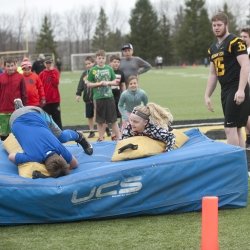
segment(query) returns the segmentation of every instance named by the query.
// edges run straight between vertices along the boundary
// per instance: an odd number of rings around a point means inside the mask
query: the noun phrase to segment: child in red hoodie
[[[31,71],[32,66],[28,59],[26,57],[21,64],[21,67],[23,71],[23,74],[25,82],[27,95],[27,100],[26,105],[31,106],[38,106],[43,107],[46,103],[44,89],[43,85],[41,81],[41,80],[37,74]]]
[[[9,118],[11,114],[15,109],[14,104],[14,99],[20,98],[25,106],[26,102],[26,89],[24,79],[22,75],[17,72],[16,60],[13,58],[7,58],[4,62],[4,73],[0,74],[0,112],[1,116],[0,123],[0,134],[1,140],[5,140],[10,132],[9,123]]]
[[[60,75],[58,70],[54,67],[53,63],[53,59],[50,57],[46,57],[44,61],[45,67],[46,67],[39,75],[40,78],[43,84],[45,94],[46,104],[43,108],[48,114],[52,116],[53,119],[60,128],[61,130],[62,128],[61,114],[60,107],[60,98],[59,85],[59,81]]]

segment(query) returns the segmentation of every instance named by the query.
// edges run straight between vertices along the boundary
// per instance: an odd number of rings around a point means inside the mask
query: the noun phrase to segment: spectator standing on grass
[[[247,122],[248,117],[249,87],[247,82],[250,68],[246,44],[241,38],[229,33],[228,28],[228,18],[226,14],[221,11],[212,17],[212,29],[217,41],[211,45],[208,51],[210,62],[210,70],[205,93],[205,103],[209,111],[213,111],[213,107],[211,97],[217,85],[217,80],[219,80],[221,87],[221,100],[224,117],[224,125],[227,142],[234,145],[245,147],[245,145],[241,130],[241,127],[245,127]]]
[[[136,56],[133,56],[133,48],[132,44],[129,43],[124,45],[123,46],[121,50],[122,50],[123,57],[121,59],[120,66],[120,70],[124,71],[125,79],[126,85],[127,83],[128,77],[132,75],[137,76],[140,74],[144,73],[151,69],[152,67],[150,64],[141,58]]]
[[[245,41],[245,42],[247,46],[247,50],[249,58],[250,61],[250,28],[243,28],[240,33],[240,35],[243,41]],[[245,128],[246,136],[246,148],[250,148],[250,102],[249,104],[249,108],[248,119],[247,124]],[[248,82],[250,82],[250,76],[249,74]]]
[[[54,66],[52,57],[49,56],[44,59],[45,68],[39,75],[40,78],[43,84],[45,94],[46,104],[43,108],[48,114],[52,116],[53,119],[60,128],[61,130],[62,128],[61,114],[60,105],[60,99],[59,84],[60,76],[59,72]]]
[[[204,59],[204,66],[207,67],[209,63],[208,58],[206,56]]]
[[[105,64],[106,60],[105,50],[100,50],[96,52],[96,65],[90,69],[87,80],[88,87],[91,87],[93,91],[93,98],[95,102],[96,108],[96,120],[99,136],[98,141],[104,141],[104,135],[107,124],[111,124],[113,131],[117,139],[120,139],[120,134],[117,119],[115,102],[112,91],[111,86],[113,85],[117,85],[116,81],[116,77],[114,71],[110,66]]]
[[[44,89],[43,85],[41,81],[41,80],[37,74],[31,71],[31,68],[32,66],[29,60],[26,57],[21,64],[21,67],[23,71],[23,74],[26,88],[27,98],[26,105],[33,106],[38,106],[43,107],[46,103]]]
[[[44,61],[45,57],[44,54],[39,54],[39,55],[36,61],[35,60],[32,66],[32,72],[35,72],[38,76],[45,68]]]
[[[141,105],[145,105],[148,103],[148,99],[147,95],[145,91],[139,88],[137,76],[130,76],[128,79],[128,89],[124,91],[121,95],[118,105],[118,107],[122,117],[122,131],[127,125],[129,120],[129,116],[132,111],[133,111],[134,107]]]
[[[0,111],[1,117],[0,126],[1,130],[0,132],[1,140],[5,140],[8,136],[10,131],[9,122],[10,115],[14,112],[15,109],[14,104],[14,99],[19,98],[21,99],[24,104],[26,104],[26,99],[27,99],[25,83],[23,76],[23,75],[18,73],[17,70],[16,64],[16,60],[12,58],[7,58],[4,62],[4,73],[0,74]],[[3,131],[3,128],[5,128],[5,131]]]
[[[115,73],[116,77],[116,81],[117,85],[111,86],[113,94],[115,100],[116,108],[117,118],[121,119],[121,115],[118,108],[118,105],[121,93],[126,90],[125,77],[123,72],[119,69],[120,63],[120,57],[117,55],[113,55],[111,56],[110,57],[110,65],[113,69]],[[112,137],[112,140],[115,139],[115,136],[112,131],[111,139]]]
[[[85,104],[85,113],[86,117],[88,120],[88,124],[90,132],[87,138],[91,138],[95,137],[94,128],[94,121],[95,113],[94,106],[92,89],[91,88],[87,86],[87,79],[89,70],[93,67],[95,63],[95,59],[91,56],[87,56],[85,59],[85,66],[86,70],[82,73],[79,81],[76,93],[76,101],[79,102],[82,92],[83,94],[83,100]]]
[[[162,69],[163,67],[163,57],[161,56],[157,56],[155,59],[155,65],[157,69]]]

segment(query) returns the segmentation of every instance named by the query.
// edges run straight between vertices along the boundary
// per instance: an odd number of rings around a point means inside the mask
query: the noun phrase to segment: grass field
[[[161,249],[182,250],[196,250],[200,249],[201,230],[201,213],[197,212],[189,213],[168,215],[146,216],[118,219],[97,220],[67,223],[36,225],[28,225],[5,227],[0,227],[0,250],[30,250],[51,249],[55,250],[106,249],[132,249],[155,250]],[[170,108],[176,120],[188,120],[221,118],[222,116],[219,99],[219,88],[214,95],[215,113],[209,113],[204,105],[203,99],[208,69],[201,67],[188,67],[186,68],[168,68],[164,70],[153,70],[141,76],[140,81],[141,88],[147,91],[150,100]],[[246,250],[250,249],[249,239],[250,225],[250,206],[246,208],[222,210],[219,211],[219,241],[221,250]],[[62,113],[64,125],[77,125],[86,124],[86,120],[83,117],[83,103],[75,103],[75,94],[80,72],[76,73],[63,72],[62,77],[61,85],[62,101]]]
[[[42,249],[65,250],[111,249],[126,249],[161,250],[165,249],[178,250],[196,250],[200,249],[201,228],[201,213],[190,213],[171,215],[148,216],[118,219],[97,220],[56,224],[34,225],[27,225],[12,227],[0,227],[0,236],[1,234],[0,247],[1,250],[38,250]],[[250,250],[249,239],[249,229],[250,207],[245,208],[225,210],[219,210],[219,241],[221,250]]]
[[[204,103],[204,93],[209,69],[198,65],[198,67],[170,67],[163,70],[152,70],[140,76],[140,87],[146,91],[150,100],[170,109],[173,114],[176,121],[183,120],[192,120],[222,118],[222,113],[219,94],[220,92],[220,87],[218,86],[213,97],[215,112],[212,113],[207,110]],[[81,72],[63,72],[61,78],[61,84],[60,88],[62,99],[61,105],[63,125],[82,125],[87,124],[84,113],[84,105],[82,101],[78,103],[75,100],[75,94]]]

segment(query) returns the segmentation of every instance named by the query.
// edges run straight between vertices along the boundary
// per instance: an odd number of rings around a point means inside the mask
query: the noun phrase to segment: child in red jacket
[[[7,137],[10,131],[9,124],[9,118],[11,114],[15,109],[14,104],[14,99],[19,98],[21,99],[25,106],[27,97],[26,94],[26,89],[24,80],[23,75],[19,74],[17,71],[16,60],[13,58],[7,58],[4,62],[4,73],[0,74],[0,112],[1,116],[0,123],[0,134],[1,140],[5,140]]]
[[[55,67],[54,69],[53,60],[51,57],[46,57],[44,61],[45,67],[46,67],[39,75],[40,78],[43,84],[45,94],[46,104],[43,108],[49,115],[51,115],[53,119],[60,128],[61,130],[62,128],[61,114],[60,107],[60,99],[59,84],[59,80],[60,76],[59,72]]]
[[[41,81],[41,80],[37,74],[31,71],[32,66],[28,59],[24,59],[22,63],[21,62],[21,67],[23,71],[23,74],[25,82],[27,95],[27,100],[26,105],[31,106],[38,106],[43,107],[46,103],[44,89],[43,85]]]

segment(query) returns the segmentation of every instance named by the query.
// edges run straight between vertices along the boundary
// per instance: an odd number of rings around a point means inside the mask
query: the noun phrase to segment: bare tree
[[[156,4],[155,8],[159,16],[166,16],[168,20],[172,23],[174,22],[174,18],[181,5],[183,6],[184,4],[184,0],[177,1],[173,0],[167,0],[169,1],[161,0]]]
[[[4,15],[0,15],[0,38],[1,36],[0,43],[0,51],[2,52],[7,51],[11,49],[11,45],[13,45],[9,42],[11,41],[13,36],[14,36],[13,31],[13,27],[12,16],[5,14],[7,15],[2,14]]]
[[[236,18],[236,22],[239,29],[246,26],[247,22],[247,16],[249,12],[250,0],[245,0],[247,1],[229,1],[230,3],[230,9],[232,13],[233,13]]]
[[[57,13],[50,13],[50,19],[51,23],[54,33],[55,36],[57,41],[62,40],[64,36],[63,33],[63,32],[62,15],[61,15]]]
[[[24,47],[26,47],[24,43],[26,42],[28,38],[27,37],[27,27],[26,12],[22,10],[19,10],[17,13],[17,15],[14,22],[16,27],[15,29],[16,31],[15,38],[16,36],[16,50],[22,50],[29,49]]]
[[[247,16],[249,12],[249,10],[250,0],[240,1],[231,0],[223,1],[218,1],[206,0],[206,5],[210,17],[219,11],[223,11],[223,7],[225,3],[227,4],[228,8],[228,9],[236,18],[236,22],[238,29],[246,25],[247,20]],[[230,19],[229,21],[229,26],[230,24]]]
[[[63,40],[65,40],[68,49],[66,50],[64,50],[68,52],[68,54],[72,54],[73,52],[73,42],[75,39],[72,34],[71,29],[73,25],[73,21],[72,16],[70,12],[65,12],[63,18],[64,35]]]
[[[118,9],[118,2],[117,0],[113,6],[112,4],[112,8],[108,16],[110,18],[108,19],[110,30],[113,34],[114,33],[118,30],[117,29],[121,31],[121,32],[126,31],[126,26],[128,18],[125,14]]]
[[[91,40],[93,36],[95,27],[96,26],[97,14],[93,9],[94,8],[90,6],[88,9],[84,8],[81,9],[81,18],[80,18],[82,30],[83,30],[83,38],[85,41],[86,45],[84,51],[86,52],[90,52],[91,48]]]

